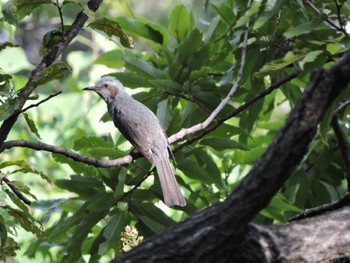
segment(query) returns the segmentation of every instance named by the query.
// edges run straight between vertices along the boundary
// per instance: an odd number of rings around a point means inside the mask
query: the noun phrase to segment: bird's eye
[[[109,86],[106,84],[104,84],[104,87],[107,88]]]

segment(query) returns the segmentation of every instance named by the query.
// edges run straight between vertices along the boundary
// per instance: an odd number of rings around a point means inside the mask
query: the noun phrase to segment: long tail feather
[[[174,174],[171,168],[168,158],[167,159],[165,155],[164,157],[166,158],[161,158],[157,160],[155,160],[155,164],[159,177],[164,199],[165,204],[169,206],[177,205],[178,206],[185,206],[186,202],[179,187]]]

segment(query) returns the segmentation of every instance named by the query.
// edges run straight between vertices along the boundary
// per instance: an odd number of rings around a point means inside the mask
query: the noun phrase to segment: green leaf
[[[192,30],[194,27],[195,23],[195,19],[191,11],[188,11],[184,5],[180,4],[173,8],[173,9],[170,14],[169,21],[168,31],[174,36],[178,43],[181,43]]]
[[[216,4],[211,4],[211,5],[214,9],[220,16],[225,23],[230,26],[232,25],[236,18],[236,16],[234,15],[232,6],[228,3],[227,2],[223,2],[220,6],[214,5]]]
[[[149,229],[154,233],[158,234],[162,232],[167,228],[174,224],[175,222],[169,217],[160,209],[157,207],[152,203],[133,203],[131,207],[130,208],[132,213],[134,213],[142,222]]]
[[[72,70],[71,69],[66,63],[62,62],[58,62],[56,63],[51,65],[43,70],[41,78],[36,82],[36,85],[42,85],[47,83],[53,80],[65,78],[68,74],[70,74]]]
[[[84,136],[74,141],[74,144],[73,149],[77,151],[81,150],[82,149],[87,148],[89,149],[97,147],[110,148],[114,148],[114,144],[110,141],[107,141],[99,137],[91,136],[86,137]]]
[[[11,98],[6,100],[0,107],[0,121],[3,121],[12,115],[18,107],[19,105],[19,100],[16,96],[15,98]]]
[[[122,67],[124,64],[123,57],[124,55],[122,51],[118,49],[117,50],[113,50],[102,54],[98,56],[96,60],[95,59],[94,64],[101,64],[111,68],[115,68]]]
[[[202,39],[203,35],[202,34],[198,29],[194,29],[181,43],[178,47],[176,51],[176,55],[177,61],[181,64],[183,64],[188,61],[188,60],[195,51],[198,50],[202,43]]]
[[[249,19],[259,11],[262,4],[262,2],[260,1],[253,1],[252,5],[250,7],[244,14],[244,15],[239,18],[233,28],[235,29],[244,25],[248,22]]]
[[[308,53],[299,63],[300,66],[303,70],[305,65],[306,64],[312,62],[314,62],[317,58],[320,55],[324,53],[324,51],[320,50],[316,50],[312,51],[308,52]]]
[[[124,187],[127,174],[127,172],[126,168],[123,167],[122,166],[118,175],[118,183],[115,189],[114,194],[114,198],[116,198],[123,195],[124,191]]]
[[[25,194],[31,196],[33,199],[38,200],[35,195],[33,195],[30,191],[30,187],[24,183],[20,181],[12,181],[9,183]]]
[[[36,135],[39,139],[41,138],[36,126],[34,122],[30,116],[26,113],[23,113],[24,116],[27,124],[30,129],[30,131]]]
[[[77,226],[77,227],[72,236],[69,240],[67,246],[67,253],[64,257],[61,262],[75,262],[80,259],[82,254],[81,247],[87,236],[91,232],[93,227],[108,214],[109,210],[93,212],[87,212]]]
[[[18,25],[18,20],[17,13],[18,9],[15,0],[9,0],[11,1],[7,1],[2,7],[2,12],[4,20],[8,22],[10,24],[16,26]]]
[[[323,20],[321,19],[317,19],[309,22],[305,22],[289,30],[283,34],[286,38],[291,38],[307,33],[314,31],[318,24],[319,25]]]
[[[87,197],[95,194],[99,191],[97,190],[101,190],[104,188],[102,182],[91,177],[86,176],[72,175],[70,180],[64,179],[56,180],[55,184],[59,187],[76,193],[84,197]]]
[[[50,182],[50,179],[42,172],[33,167],[25,161],[23,160],[17,160],[15,161],[7,161],[0,163],[0,169],[10,166],[19,166],[21,169],[15,171],[12,173],[16,172],[31,173],[40,175],[42,179],[44,179],[49,182]]]
[[[182,86],[178,83],[169,79],[156,79],[152,80],[147,81],[150,85],[151,86],[158,89],[162,91],[166,91],[171,93],[175,93],[182,90]]]
[[[134,59],[132,59],[125,57],[125,63],[126,61],[125,67],[129,70],[139,74],[147,79],[164,79],[165,77],[164,72],[154,67],[149,63],[142,61]],[[141,85],[141,87],[143,86],[145,85]]]
[[[12,209],[14,208],[7,207],[9,214],[14,217],[21,226],[24,229],[34,234],[38,237],[42,237],[43,236],[43,232],[40,229],[35,223],[29,215],[29,214],[17,209]]]
[[[157,114],[156,114],[158,118],[162,124],[163,129],[166,130],[172,118],[171,111],[168,99],[166,99],[159,102],[157,108]]]
[[[49,0],[30,0],[32,1],[24,0],[16,0],[17,10],[17,14],[19,18],[20,19],[21,19],[28,15],[32,13],[34,9],[38,7],[43,4],[49,4],[52,2]]]
[[[265,10],[261,13],[260,13],[255,22],[253,28],[253,30],[257,30],[263,26],[266,22],[270,21],[276,18],[272,18],[279,12],[280,12],[283,6],[287,1],[288,0],[279,0],[270,5],[268,4],[265,5]]]
[[[293,51],[289,51],[283,58],[275,60],[264,65],[262,69],[258,72],[254,74],[256,77],[261,78],[267,75],[269,75],[286,67],[293,63],[302,59],[309,53],[309,49],[305,49]]]
[[[100,255],[104,255],[111,249],[115,248],[120,241],[121,243],[120,236],[121,238],[121,233],[126,224],[126,219],[125,221],[124,213],[120,211],[117,212],[117,213],[110,218],[108,223],[104,229],[103,231],[103,235],[105,238],[107,240],[100,245],[98,254]]]
[[[195,180],[208,184],[216,183],[218,181],[214,178],[210,176],[205,168],[198,165],[197,164],[197,163],[190,159],[183,156],[179,158],[177,155],[177,168],[181,170],[188,177]]]
[[[196,158],[198,165],[206,170],[212,181],[219,189],[223,189],[224,188],[224,184],[221,175],[220,171],[217,165],[214,161],[212,156],[210,156],[207,152],[200,148],[193,150],[193,152]]]
[[[169,37],[167,32],[165,28],[159,24],[153,22],[144,18],[135,18],[133,19],[125,17],[119,17],[114,20],[121,24],[121,26],[125,31],[132,35],[140,36],[146,39],[163,45],[167,45],[169,41]]]
[[[128,35],[124,32],[119,22],[114,21],[104,17],[105,18],[100,18],[95,20],[89,24],[88,25],[90,28],[99,30],[105,33],[110,37],[115,36],[119,38],[122,45],[123,46],[129,48],[133,48],[135,47],[134,40]]]
[[[114,76],[122,82],[124,86],[131,88],[136,88],[149,86],[149,83],[148,74],[137,74],[138,70],[136,69],[137,72],[121,72],[110,74],[108,75]],[[129,70],[133,70],[132,66]]]
[[[220,151],[228,149],[238,149],[246,151],[250,150],[249,149],[246,145],[229,139],[223,138],[211,137],[213,138],[206,138],[200,141],[200,144],[205,145],[207,145],[218,151]]]

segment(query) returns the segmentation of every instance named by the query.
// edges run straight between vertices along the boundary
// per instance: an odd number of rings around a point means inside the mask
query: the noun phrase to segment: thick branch
[[[317,127],[329,106],[350,81],[350,52],[329,70],[320,70],[313,75],[312,79],[292,111],[285,125],[281,128],[273,142],[236,189],[223,203],[215,204],[199,212],[165,232],[145,242],[116,260],[115,262],[155,262],[159,261],[174,262],[217,262],[219,257],[222,262],[240,262],[235,250],[247,236],[248,224],[259,211],[268,205],[271,199],[284,184],[292,172],[302,159],[307,150],[308,145],[313,139],[317,131]],[[202,246],[205,240],[205,247]]]

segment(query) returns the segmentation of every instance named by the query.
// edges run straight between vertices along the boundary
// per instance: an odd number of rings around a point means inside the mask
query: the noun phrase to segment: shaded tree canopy
[[[226,0],[159,3],[155,1],[122,2],[91,0],[86,2],[61,0],[2,1],[0,60],[0,140],[1,164],[0,257],[4,260],[47,262],[281,262],[349,262],[348,183],[350,179],[349,138],[349,98],[350,62],[348,25],[350,5],[347,1],[230,1]],[[168,208],[163,204],[160,186],[154,167],[128,143],[113,125],[103,102],[91,94],[83,93],[82,89],[104,75],[111,75],[118,78],[129,90],[133,97],[148,106],[159,117],[175,154],[174,170],[187,201],[187,206]]]

